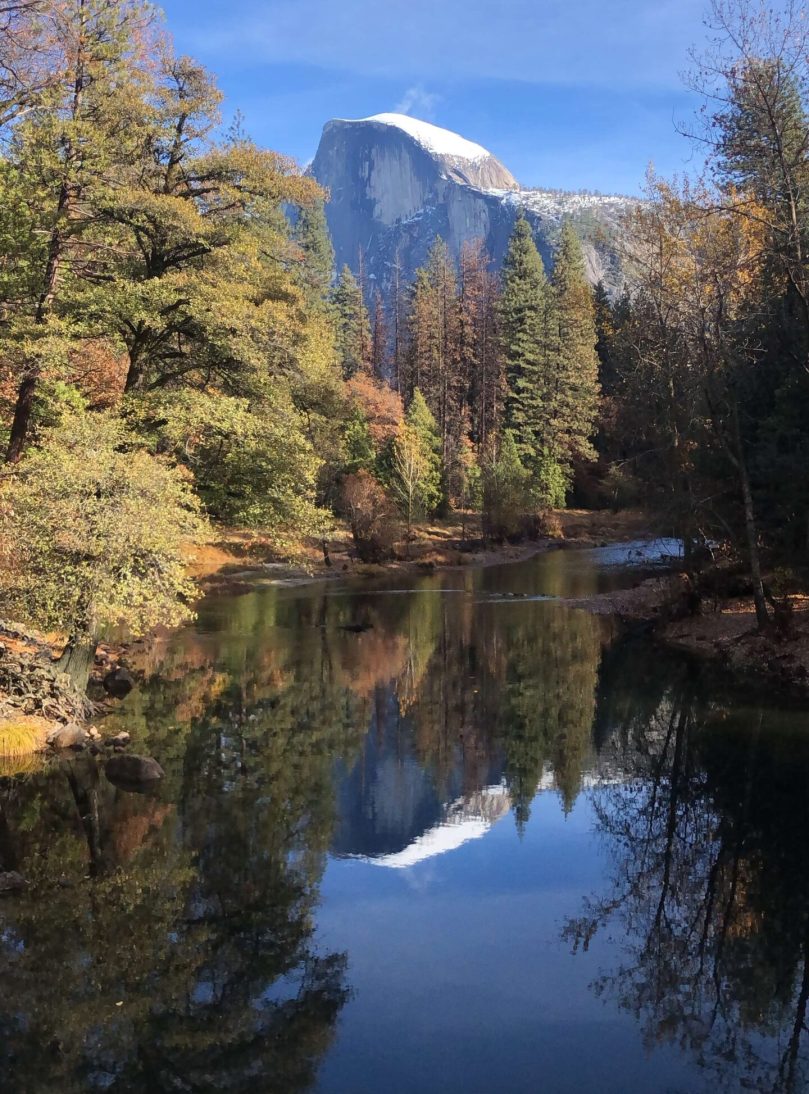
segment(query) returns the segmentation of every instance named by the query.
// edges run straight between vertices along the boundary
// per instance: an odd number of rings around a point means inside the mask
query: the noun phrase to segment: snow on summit
[[[387,125],[401,129],[414,139],[426,150],[436,155],[478,162],[491,156],[490,152],[481,146],[453,132],[407,115],[394,113],[381,113],[361,120]]]

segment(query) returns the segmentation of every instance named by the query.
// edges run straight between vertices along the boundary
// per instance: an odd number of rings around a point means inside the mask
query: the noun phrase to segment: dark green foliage
[[[355,408],[345,422],[343,436],[343,441],[345,450],[344,465],[346,473],[352,474],[362,469],[372,471],[376,461],[376,451],[367,418],[359,408]]]
[[[495,540],[503,540],[519,534],[523,527],[526,513],[530,506],[530,474],[521,462],[513,431],[505,430],[498,450],[483,461],[483,526],[486,536]]]
[[[369,319],[360,286],[348,266],[344,266],[332,294],[332,302],[335,312],[336,336],[336,348],[344,379],[349,379],[358,372],[369,370],[371,361],[371,339]]]
[[[542,444],[544,387],[550,335],[550,292],[541,257],[534,242],[528,221],[522,216],[516,221],[503,267],[503,288],[499,308],[500,334],[505,362],[508,391],[506,410],[507,425],[515,430],[520,448],[529,452],[537,443]]]
[[[295,229],[295,238],[303,252],[302,279],[314,302],[324,301],[328,295],[334,272],[334,251],[326,220],[324,205],[322,200],[300,210]]]

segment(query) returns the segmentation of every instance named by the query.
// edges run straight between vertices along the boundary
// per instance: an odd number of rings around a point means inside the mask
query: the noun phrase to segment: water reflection
[[[18,870],[30,883],[25,892],[0,898],[0,1074],[4,1088],[20,1092],[278,1090],[375,1090],[366,1059],[352,1049],[338,1081],[317,1077],[342,1041],[352,1046],[347,1020],[357,982],[373,1001],[371,982],[362,981],[362,941],[334,945],[320,936],[322,880],[328,863],[357,870],[346,882],[380,894],[398,877],[425,877],[438,863],[469,862],[492,837],[498,841],[501,887],[528,885],[536,848],[544,848],[537,795],[552,795],[564,816],[596,816],[596,836],[585,852],[598,884],[587,904],[568,900],[566,936],[557,952],[598,950],[605,931],[621,939],[621,954],[606,949],[595,988],[609,1009],[633,1015],[649,1049],[675,1045],[692,1091],[708,1084],[796,1092],[805,1078],[809,864],[804,846],[809,748],[789,712],[744,706],[682,662],[633,643],[615,642],[605,622],[534,595],[577,595],[627,580],[596,552],[559,552],[524,565],[369,586],[275,587],[203,604],[198,626],[169,637],[139,657],[147,681],[130,695],[115,719],[133,735],[133,750],[158,757],[167,774],[158,794],[134,795],[113,788],[90,756],[27,775],[0,775],[0,870]],[[498,1029],[498,1001],[511,978],[476,936],[463,959],[491,998],[487,1020],[494,1035],[522,1038],[511,1059],[483,1061],[511,1089],[534,1089],[540,1030],[556,989],[540,975],[531,981],[530,1019]],[[568,1053],[541,1061],[554,1089],[626,1089],[626,1084],[586,1086],[574,1071],[579,1059],[604,1055],[609,1035],[589,1025]],[[397,1064],[400,1089],[478,1089],[461,1083],[463,1040],[436,1045],[455,1070],[410,1074],[411,1058]],[[632,1060],[645,1090],[671,1089],[670,1056],[644,1058],[640,1043]],[[471,923],[481,907],[481,866],[470,866],[452,905]],[[583,854],[575,825],[554,829],[556,871],[568,854]],[[383,1033],[375,1057],[383,1060],[408,1031],[400,1025]],[[400,994],[395,973],[385,979],[375,1011]],[[526,924],[544,919],[537,893],[527,888]],[[531,958],[516,934],[508,949],[516,966]],[[483,920],[487,939],[510,928],[497,917]]]
[[[598,994],[630,1012],[640,1023],[647,1049],[665,1042],[692,1056],[713,1089],[798,1092],[809,1086],[806,1027],[809,987],[809,847],[805,838],[809,819],[809,741],[800,716],[761,705],[742,706],[720,688],[710,688],[683,664],[654,665],[637,649],[634,657],[645,669],[647,684],[639,701],[637,682],[627,676],[625,663],[616,664],[607,701],[611,731],[604,743],[604,755],[624,773],[621,781],[601,788],[595,798],[597,830],[613,865],[609,881],[584,904],[582,915],[569,920],[565,933],[575,948],[587,948],[598,934],[609,929],[623,939],[621,959],[592,985]]]

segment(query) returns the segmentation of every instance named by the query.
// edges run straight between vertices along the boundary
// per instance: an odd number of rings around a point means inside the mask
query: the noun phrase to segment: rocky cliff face
[[[456,256],[465,241],[482,238],[496,265],[501,264],[518,210],[524,210],[548,269],[552,266],[554,246],[563,218],[571,217],[583,242],[591,282],[602,280],[614,291],[622,282],[617,246],[620,217],[631,201],[617,197],[522,189],[504,165],[482,147],[448,131],[403,115],[384,114],[356,121],[334,120],[326,124],[310,173],[330,192],[327,215],[339,268],[346,263],[356,272],[362,252],[369,284],[388,290],[397,256],[405,280],[423,263],[436,235],[442,236]]]

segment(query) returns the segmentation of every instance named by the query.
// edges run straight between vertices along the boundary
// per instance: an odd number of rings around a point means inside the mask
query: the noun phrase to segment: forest
[[[335,527],[348,527],[359,560],[382,563],[407,549],[417,521],[461,512],[479,515],[481,534],[494,543],[547,534],[563,506],[641,507],[684,543],[687,567],[718,553],[753,596],[759,629],[772,628],[789,615],[789,594],[801,588],[809,539],[809,142],[807,30],[797,8],[780,15],[737,0],[714,0],[709,47],[694,59],[691,84],[704,105],[682,140],[694,141],[705,169],[689,178],[662,179],[650,169],[643,197],[626,216],[619,245],[626,284],[617,297],[588,282],[580,241],[569,222],[560,226],[552,270],[545,269],[526,219],[518,219],[500,272],[479,243],[466,245],[457,263],[440,237],[410,284],[394,268],[389,295],[371,290],[359,253],[355,270],[335,271],[324,208],[329,196],[289,158],[254,143],[239,116],[226,118],[214,75],[175,51],[157,10],[139,0],[0,0],[0,433],[7,460],[0,476],[0,618],[64,636],[59,665],[84,689],[99,640],[109,627],[123,624],[134,635],[190,618],[197,590],[187,571],[188,551],[225,528],[260,529],[280,558],[294,557],[303,542],[321,544],[326,565]]]

